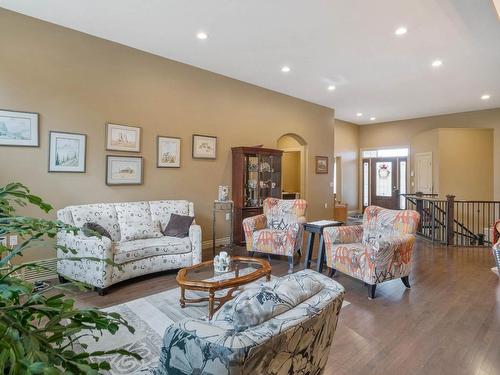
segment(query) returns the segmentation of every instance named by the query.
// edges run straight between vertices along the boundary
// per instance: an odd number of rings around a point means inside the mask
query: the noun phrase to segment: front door
[[[389,158],[371,158],[371,197],[370,201],[371,205],[374,205],[391,209],[399,209],[398,171],[398,158],[394,157],[393,158],[387,157]]]

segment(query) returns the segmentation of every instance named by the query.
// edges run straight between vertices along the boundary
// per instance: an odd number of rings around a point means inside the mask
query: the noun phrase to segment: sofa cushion
[[[232,300],[223,305],[222,308],[215,313],[211,323],[226,329],[233,329],[240,331],[263,323],[270,319],[291,309],[318,293],[324,288],[324,284],[317,278],[314,271],[306,270],[291,275],[260,284],[247,286],[244,290]]]
[[[120,241],[121,235],[117,215],[114,204],[108,204],[101,203],[97,204],[92,204],[69,207],[72,215],[75,226],[80,227],[80,228],[86,223],[94,222],[100,225],[108,231],[111,237],[112,241]]]
[[[183,237],[187,237],[189,234],[189,229],[194,219],[194,217],[182,215],[174,214],[174,212],[171,216],[170,220],[167,225],[162,232],[164,236]]]
[[[189,238],[167,237],[165,236],[157,238],[141,239],[130,241],[116,243],[114,246],[114,262],[120,264],[145,258],[163,255],[167,255],[187,253],[192,251],[191,242]]]
[[[153,238],[162,236],[158,224],[153,222],[151,215],[149,204],[148,202],[134,202],[130,203],[119,203],[115,204],[119,224],[121,233],[121,242],[142,239]]]
[[[167,225],[170,220],[171,214],[174,213],[180,215],[185,215],[194,216],[194,212],[190,212],[190,202],[185,200],[161,200],[159,201],[151,201],[149,202],[151,213],[152,220],[159,223],[160,228],[164,229]]]

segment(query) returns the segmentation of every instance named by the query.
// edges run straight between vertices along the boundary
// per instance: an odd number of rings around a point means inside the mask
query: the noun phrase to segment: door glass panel
[[[384,197],[392,197],[392,162],[376,162],[376,195]]]
[[[364,162],[363,165],[363,206],[366,207],[369,205],[369,166],[368,162]]]
[[[407,194],[406,193],[406,161],[400,161],[400,166],[399,173],[400,179],[399,183],[400,189],[400,194]],[[405,197],[402,195],[400,197],[400,208],[405,210],[406,206],[406,201]]]

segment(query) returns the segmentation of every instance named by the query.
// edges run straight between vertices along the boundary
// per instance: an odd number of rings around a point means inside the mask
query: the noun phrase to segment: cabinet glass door
[[[259,207],[259,196],[258,192],[259,180],[259,159],[257,155],[253,154],[245,154],[245,167],[244,206],[247,207]]]

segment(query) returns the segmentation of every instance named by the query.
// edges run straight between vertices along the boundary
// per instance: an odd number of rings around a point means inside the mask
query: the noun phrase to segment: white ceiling
[[[489,108],[500,107],[500,22],[491,0],[209,0],[0,0],[0,6],[15,11],[133,47],[322,105],[336,109],[337,118],[362,124]],[[406,26],[409,32],[402,37],[394,36],[394,30],[400,26]],[[209,38],[203,42],[195,37],[198,31],[205,31]],[[442,58],[443,66],[432,69],[431,61]],[[280,72],[283,65],[291,66],[291,73]],[[485,92],[492,96],[487,102],[479,99]],[[331,93],[326,87],[333,84],[337,89]],[[357,117],[356,112],[363,112],[363,117]],[[373,115],[377,121],[368,120]]]

